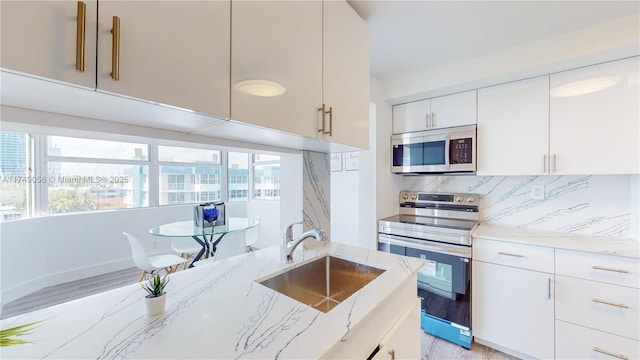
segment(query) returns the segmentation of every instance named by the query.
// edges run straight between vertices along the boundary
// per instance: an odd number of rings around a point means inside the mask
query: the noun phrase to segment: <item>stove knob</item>
[[[417,194],[411,194],[411,198],[412,200],[416,200],[417,198]]]
[[[475,200],[475,198],[471,196],[468,196],[466,199],[467,203],[473,203]]]
[[[463,202],[463,198],[460,196],[456,196],[456,202],[460,202],[459,203]]]
[[[404,200],[407,200],[409,196],[407,195],[409,194],[403,194],[402,197]]]

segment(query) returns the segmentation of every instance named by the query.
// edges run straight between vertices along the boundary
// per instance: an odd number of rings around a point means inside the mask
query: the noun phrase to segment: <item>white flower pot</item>
[[[156,315],[162,314],[165,310],[166,297],[166,292],[160,296],[154,297],[149,297],[149,295],[145,296],[145,301],[147,312],[147,314],[151,316]]]

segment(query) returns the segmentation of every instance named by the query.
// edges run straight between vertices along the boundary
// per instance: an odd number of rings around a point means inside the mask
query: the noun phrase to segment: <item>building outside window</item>
[[[252,168],[253,172],[253,199],[274,200],[279,200],[280,196],[280,157],[276,155],[254,154],[253,157],[253,164]]]
[[[228,195],[229,201],[248,201],[249,185],[249,153],[229,152],[228,155]]]
[[[28,216],[28,187],[27,176],[29,175],[28,154],[28,134],[16,132],[8,132],[2,131],[0,134],[0,221],[10,220]]]
[[[47,177],[46,189],[47,197],[47,213],[59,213],[140,207],[149,206],[148,190],[149,146],[145,144],[58,136],[47,136],[45,162],[47,169],[46,174],[39,174]]]
[[[222,170],[220,161],[221,157],[221,152],[217,150],[202,149],[168,146],[158,146],[159,178],[159,205],[169,205],[200,202],[205,201],[220,201],[222,191],[221,176]],[[170,195],[178,193],[182,195]]]
[[[0,221],[50,213],[66,213],[218,201],[247,201],[251,199],[279,200],[280,166],[279,156],[241,152],[223,152],[218,150],[159,145],[136,142],[35,134],[1,131],[0,139]],[[38,183],[27,179],[45,179]]]

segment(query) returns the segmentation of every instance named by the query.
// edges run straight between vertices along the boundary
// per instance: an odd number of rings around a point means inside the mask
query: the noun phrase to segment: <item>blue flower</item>
[[[209,209],[204,209],[203,212],[203,216],[204,220],[210,223],[217,220],[218,214],[218,209],[216,208],[213,208]]]

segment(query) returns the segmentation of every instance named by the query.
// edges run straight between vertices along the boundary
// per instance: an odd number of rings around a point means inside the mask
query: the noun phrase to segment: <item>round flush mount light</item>
[[[578,81],[557,87],[551,90],[550,95],[554,97],[566,97],[583,95],[599,91],[613,86],[620,82],[620,77],[611,76],[609,77],[599,77]]]
[[[259,79],[252,79],[239,82],[234,85],[234,90],[244,93],[256,96],[267,97],[271,97],[278,96],[284,93],[287,89],[282,85],[274,81]]]

